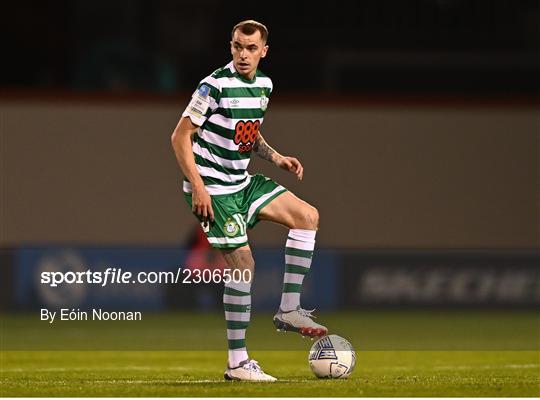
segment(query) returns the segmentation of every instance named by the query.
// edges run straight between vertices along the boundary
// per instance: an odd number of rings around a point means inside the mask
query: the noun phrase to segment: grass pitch
[[[186,314],[174,314],[149,317],[145,325],[99,324],[92,322],[81,325],[69,322],[56,326],[54,335],[46,336],[54,328],[41,324],[35,325],[36,316],[2,316],[1,396],[124,397],[190,397],[199,396],[222,397],[307,397],[416,396],[431,397],[540,396],[540,355],[538,338],[539,320],[535,313],[437,313],[438,319],[430,312],[341,313],[324,319],[341,328],[339,334],[349,339],[357,349],[357,368],[348,380],[319,380],[312,375],[307,362],[307,353],[312,342],[290,333],[279,334],[271,329],[267,315],[254,317],[248,336],[251,357],[256,358],[265,371],[279,378],[278,383],[248,383],[223,381],[226,353],[221,314],[201,316]],[[202,346],[195,350],[187,348],[202,341]],[[65,344],[65,351],[56,347],[61,341]],[[191,340],[198,331],[202,340]],[[417,328],[423,323],[432,330]],[[166,342],[171,334],[177,341]],[[144,339],[153,343],[143,347]],[[128,341],[131,336],[137,336],[135,341]]]

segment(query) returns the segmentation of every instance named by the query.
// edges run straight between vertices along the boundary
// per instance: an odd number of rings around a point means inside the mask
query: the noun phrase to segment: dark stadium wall
[[[531,248],[539,246],[538,169],[539,141],[537,109],[533,107],[372,106],[348,104],[306,106],[276,101],[268,112],[262,131],[269,142],[281,152],[297,156],[305,165],[305,180],[301,182],[258,159],[253,159],[250,170],[267,174],[319,208],[321,215],[318,245],[330,247],[383,248]],[[181,176],[170,145],[170,135],[185,103],[117,103],[20,101],[0,104],[3,119],[1,133],[2,224],[0,245],[11,246],[33,243],[122,244],[183,244],[195,224],[181,194]],[[254,245],[281,246],[284,239],[282,227],[262,224],[251,234]]]

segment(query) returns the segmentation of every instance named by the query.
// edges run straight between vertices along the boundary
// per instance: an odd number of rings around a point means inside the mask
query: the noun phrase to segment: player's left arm
[[[264,159],[273,163],[280,168],[284,169],[293,173],[296,175],[298,180],[302,180],[303,176],[303,167],[299,160],[294,157],[284,156],[279,153],[269,145],[267,143],[259,131],[253,147],[253,151],[260,157]]]

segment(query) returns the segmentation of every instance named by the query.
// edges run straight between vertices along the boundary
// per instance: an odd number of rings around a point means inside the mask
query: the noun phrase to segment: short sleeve
[[[190,118],[195,125],[202,126],[207,119],[217,110],[221,93],[217,79],[211,77],[207,77],[201,81],[192,96],[190,102],[182,114],[182,116]]]

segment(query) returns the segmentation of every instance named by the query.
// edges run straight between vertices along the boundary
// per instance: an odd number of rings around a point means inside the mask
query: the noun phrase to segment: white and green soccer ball
[[[311,348],[308,359],[312,372],[319,378],[330,378],[335,379],[348,377],[353,372],[356,362],[356,355],[351,343],[342,337],[334,334],[322,337],[315,342]]]

